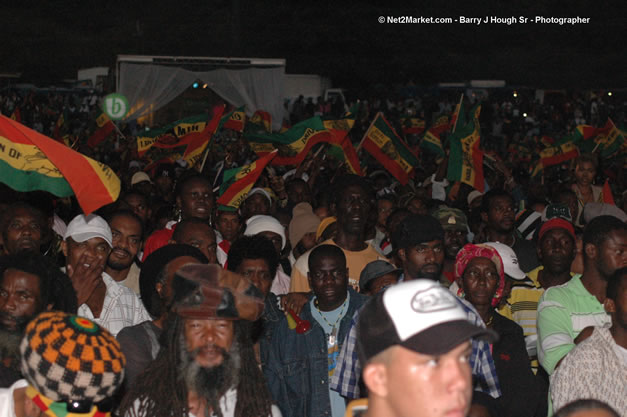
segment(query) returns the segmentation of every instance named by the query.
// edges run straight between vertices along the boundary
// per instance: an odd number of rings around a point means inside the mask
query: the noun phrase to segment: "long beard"
[[[217,416],[221,416],[219,401],[222,396],[232,387],[236,386],[239,382],[240,356],[239,345],[237,341],[234,341],[230,351],[221,349],[224,360],[220,365],[209,368],[204,367],[198,364],[195,359],[197,351],[189,352],[184,347],[181,349],[182,355],[182,362],[180,366],[181,374],[189,392],[195,392],[199,398],[205,399],[207,406],[207,416],[212,412]]]
[[[19,349],[22,336],[21,332],[10,331],[0,327],[0,361],[4,362],[4,364],[10,367],[10,368],[19,372],[20,353]]]

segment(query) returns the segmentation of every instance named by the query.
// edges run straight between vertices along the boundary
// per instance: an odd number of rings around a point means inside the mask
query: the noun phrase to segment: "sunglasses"
[[[98,410],[103,413],[108,413],[112,411],[114,403],[111,397],[96,403],[87,400],[77,401],[73,401],[71,400],[66,402],[66,408],[68,413],[85,414],[91,411],[93,406],[96,406]]]

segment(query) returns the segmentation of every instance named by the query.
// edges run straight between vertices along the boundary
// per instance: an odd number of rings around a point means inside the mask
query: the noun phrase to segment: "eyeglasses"
[[[66,404],[66,408],[68,413],[86,414],[90,412],[93,406],[97,407],[98,411],[105,413],[111,412],[113,408],[113,401],[110,397],[99,402],[95,403],[88,400],[76,401],[69,400]]]

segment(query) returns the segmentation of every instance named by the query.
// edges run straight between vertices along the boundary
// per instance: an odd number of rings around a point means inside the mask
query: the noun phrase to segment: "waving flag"
[[[272,133],[272,117],[269,113],[262,110],[257,110],[249,120],[249,124],[259,126],[260,129],[265,131],[268,133]]]
[[[384,117],[382,113],[377,113],[373,122],[365,134],[361,145],[367,151],[396,178],[404,185],[409,181],[409,176],[413,169],[418,164],[418,160],[407,144],[400,138]]]
[[[190,167],[197,163],[210,140],[220,124],[224,106],[218,106],[214,111],[214,115],[208,124],[207,115],[192,116],[172,123],[160,129],[154,129],[137,136],[138,152],[139,156],[151,161],[151,165],[158,161],[163,162],[174,162],[180,159],[184,159]]]
[[[193,132],[185,135],[184,139],[188,143],[182,158],[187,162],[189,167],[193,167],[201,159],[202,155],[213,135],[216,131],[220,122],[225,106],[223,105],[214,108],[213,116],[202,132]]]
[[[15,190],[23,192],[43,190],[60,197],[75,195],[84,213],[88,214],[101,207],[116,201],[120,191],[120,180],[108,166],[87,157],[54,140],[26,127],[7,117],[0,116],[0,180]]]
[[[460,123],[465,119],[462,119],[463,111],[460,112],[456,130],[449,137],[450,151],[447,174],[447,178],[451,181],[459,181],[469,185],[481,192],[484,192],[483,158],[484,152],[480,148],[480,125],[478,119],[481,107],[480,105],[476,105],[471,111],[472,119],[463,125]]]
[[[417,118],[408,117],[406,118],[401,118],[402,131],[404,135],[412,134],[417,135],[423,132],[425,128],[425,121],[421,119]]]
[[[245,110],[245,106],[242,106],[235,109],[223,116],[220,122],[218,129],[224,128],[232,130],[239,132],[243,132],[245,124],[246,118]]]
[[[607,204],[616,205],[614,200],[613,197],[612,191],[609,183],[609,179],[606,179],[601,193],[602,195],[602,199],[603,203]]]
[[[87,143],[89,147],[94,148],[104,141],[115,129],[115,126],[108,116],[101,110],[96,120],[97,127],[93,134],[88,139]]]
[[[229,169],[224,172],[223,181],[220,190],[220,196],[217,201],[218,204],[229,207],[238,208],[246,198],[248,194],[268,163],[276,156],[278,151],[274,150],[263,157],[245,166]]]
[[[425,149],[440,156],[444,156],[445,154],[441,140],[441,135],[449,129],[449,124],[448,117],[445,115],[437,119],[435,123],[428,129],[424,136],[419,145],[420,148]]]

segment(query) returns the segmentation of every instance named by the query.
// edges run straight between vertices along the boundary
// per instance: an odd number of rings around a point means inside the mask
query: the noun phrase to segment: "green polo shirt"
[[[584,328],[591,326],[602,327],[610,327],[611,319],[595,296],[591,294],[586,290],[581,281],[581,275],[577,274],[565,284],[547,289],[540,299],[538,307],[537,325],[538,337],[538,358],[540,363],[550,376],[553,372],[557,363],[575,346],[574,340]]]

